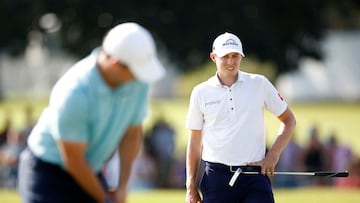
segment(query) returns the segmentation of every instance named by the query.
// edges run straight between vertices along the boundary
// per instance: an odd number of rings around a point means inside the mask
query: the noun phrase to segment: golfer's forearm
[[[132,165],[136,158],[140,150],[142,143],[142,133],[141,128],[136,127],[136,128],[129,129],[125,134],[119,146],[120,167],[119,187],[127,187],[128,181],[131,174]]]
[[[68,163],[67,169],[68,171],[77,182],[83,189],[85,191],[96,200],[99,202],[105,202],[106,197],[106,193],[97,177],[93,172],[90,167],[86,162],[85,160],[81,161],[76,161],[76,163]]]
[[[290,140],[292,136],[291,134],[281,134],[279,135],[278,135],[275,141],[269,151],[269,153],[274,153],[278,156],[280,156],[280,155],[286,147]]]
[[[59,140],[58,145],[60,149],[62,159],[64,162],[65,167],[68,172],[83,189],[86,192],[96,200],[99,202],[104,202],[106,198],[106,193],[96,175],[87,161],[85,157],[85,153],[87,146],[85,143],[68,141],[63,140]]]
[[[189,161],[187,162],[186,173],[186,188],[192,188],[196,187],[196,179],[198,167],[199,159],[195,160],[195,158],[193,161]]]
[[[196,178],[200,160],[201,154],[201,147],[197,146],[195,146],[189,142],[187,151],[186,172],[186,187],[189,188],[196,187]]]
[[[126,191],[128,186],[129,179],[130,179],[131,170],[132,166],[131,168],[130,164],[126,164],[129,166],[125,167],[121,167],[120,170],[119,180],[118,189],[122,189]],[[125,163],[120,163],[123,164]]]
[[[271,152],[276,153],[280,155],[282,152],[284,150],[291,139],[296,125],[296,121],[294,116],[290,110],[291,109],[287,109],[279,118],[280,121],[282,122],[278,131],[278,135],[274,143],[269,152]]]
[[[126,189],[128,184],[131,173],[132,167],[134,161],[136,156],[132,155],[132,157],[130,157],[120,156],[120,170],[119,181],[118,188],[121,188]]]

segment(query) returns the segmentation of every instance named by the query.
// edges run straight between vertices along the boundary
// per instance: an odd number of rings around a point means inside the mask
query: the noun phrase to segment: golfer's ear
[[[215,57],[216,57],[215,53],[211,52],[209,56],[212,61],[215,62]]]
[[[120,60],[116,58],[111,58],[110,61],[110,63],[114,66],[118,68],[119,67],[123,68],[124,69],[128,69],[128,66]]]
[[[106,61],[108,62],[106,63],[113,65],[119,63],[119,59],[116,58],[104,52]]]

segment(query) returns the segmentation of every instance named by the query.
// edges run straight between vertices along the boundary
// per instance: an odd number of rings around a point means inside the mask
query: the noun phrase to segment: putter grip
[[[348,177],[349,174],[348,171],[344,171],[346,172],[315,172],[315,176],[321,176],[336,177]]]

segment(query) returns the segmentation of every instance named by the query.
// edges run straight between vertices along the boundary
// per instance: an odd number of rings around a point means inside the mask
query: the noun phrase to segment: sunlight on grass
[[[277,203],[360,203],[360,190],[350,189],[323,188],[313,188],[308,188],[286,189],[274,189],[274,196]],[[128,203],[164,203],[168,202],[173,203],[185,203],[185,190],[149,190],[147,191],[136,191],[130,192],[128,199]],[[17,193],[11,190],[0,190],[0,203],[21,203]]]
[[[0,202],[3,203],[20,203],[20,199],[17,192],[13,190],[10,190],[0,189]]]
[[[360,190],[341,189],[327,188],[303,188],[299,189],[279,189],[274,191],[274,195],[277,203],[356,203],[360,202]]]

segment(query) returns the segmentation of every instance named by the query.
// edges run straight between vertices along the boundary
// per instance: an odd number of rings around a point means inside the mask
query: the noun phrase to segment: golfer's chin
[[[237,70],[239,70],[235,67],[228,67],[225,69],[229,72],[237,73]]]

